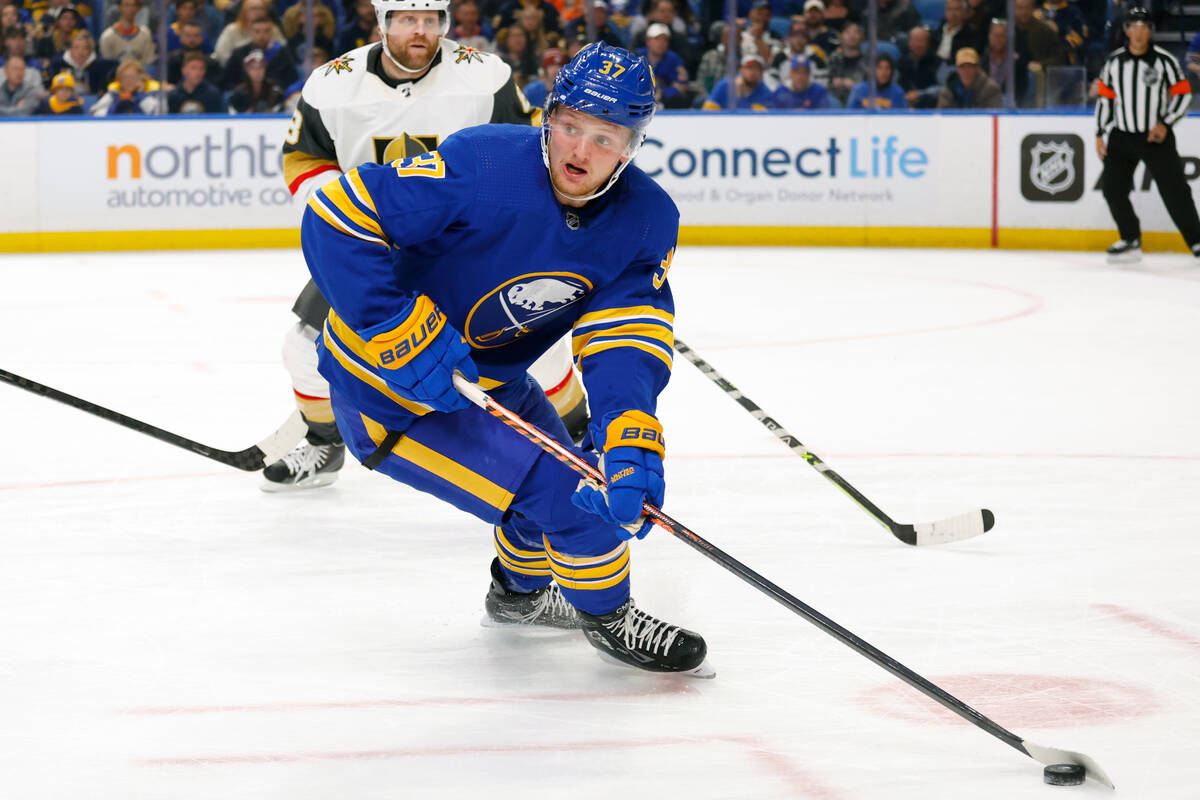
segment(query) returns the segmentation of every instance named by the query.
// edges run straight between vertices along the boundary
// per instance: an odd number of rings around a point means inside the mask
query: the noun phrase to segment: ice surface
[[[639,673],[605,664],[577,634],[527,634],[479,627],[492,547],[487,526],[383,477],[349,466],[335,487],[301,495],[267,495],[245,474],[0,383],[0,796],[16,798],[605,798],[995,799],[1110,796],[1097,784],[1061,789],[1042,784],[1041,765],[954,716],[661,531],[634,545],[634,595],[645,609],[704,633],[718,678],[701,682]],[[680,249],[671,271],[679,337],[897,521],[926,522],[985,506],[997,514],[993,531],[958,545],[917,548],[902,545],[680,357],[660,408],[669,446],[667,513],[1020,737],[1094,757],[1126,798],[1193,799],[1200,784],[1200,594],[1200,264],[1185,256],[1149,256],[1137,268],[1109,268],[1097,254],[932,250]],[[290,386],[277,352],[305,271],[297,251],[0,256],[0,367],[222,449],[242,449],[267,435],[290,411]]]

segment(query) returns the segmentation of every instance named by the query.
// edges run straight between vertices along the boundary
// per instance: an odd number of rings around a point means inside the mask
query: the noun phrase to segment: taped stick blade
[[[908,538],[897,531],[897,536],[907,543],[919,546],[937,545],[960,541],[978,536],[990,530],[994,525],[995,520],[992,512],[986,509],[979,509],[929,523],[920,523],[910,526],[898,526],[905,529],[905,533],[912,532]]]

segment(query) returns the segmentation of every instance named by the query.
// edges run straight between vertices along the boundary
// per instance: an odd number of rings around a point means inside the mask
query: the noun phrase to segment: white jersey
[[[417,80],[393,80],[382,70],[382,44],[375,43],[350,51],[315,69],[306,82],[284,144],[284,171],[289,188],[301,208],[315,189],[364,162],[382,163],[436,149],[447,136],[461,129],[490,122],[537,123],[538,109],[532,109],[513,81],[510,67],[500,57],[442,38],[431,69]]]

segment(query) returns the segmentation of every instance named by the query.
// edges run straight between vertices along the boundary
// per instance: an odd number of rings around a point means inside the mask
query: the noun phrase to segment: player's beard
[[[393,45],[390,39],[387,44],[389,52],[395,60],[406,69],[417,73],[429,66],[437,52],[440,36],[427,37],[416,33],[409,35],[399,47]],[[414,45],[423,45],[423,47],[414,47]]]

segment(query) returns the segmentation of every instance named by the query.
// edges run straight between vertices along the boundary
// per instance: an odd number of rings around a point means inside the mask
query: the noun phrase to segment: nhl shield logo
[[[592,284],[584,277],[570,272],[548,272],[522,275],[507,281],[483,297],[469,313],[463,331],[474,348],[483,349],[505,346],[543,326],[564,309],[585,297],[592,290]]]
[[[1021,192],[1026,199],[1037,202],[1071,202],[1081,198],[1083,190],[1083,164],[1084,150],[1082,140],[1076,134],[1032,134],[1025,137],[1021,145]]]
[[[1071,187],[1075,179],[1073,160],[1074,152],[1069,143],[1038,142],[1031,152],[1030,180],[1035,187],[1048,194],[1057,194]]]

